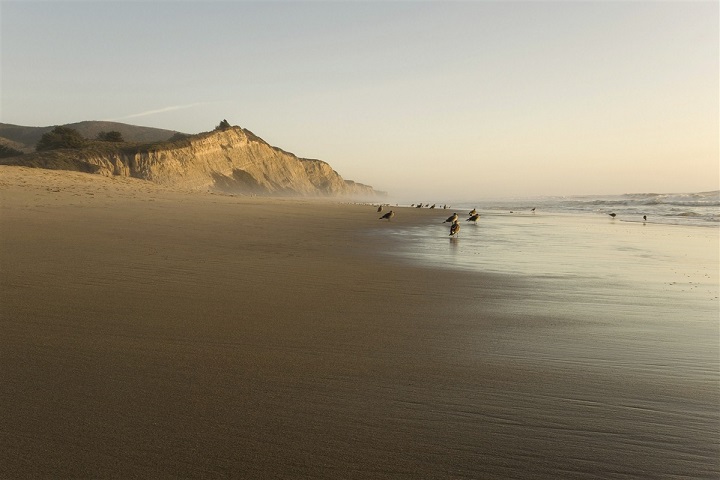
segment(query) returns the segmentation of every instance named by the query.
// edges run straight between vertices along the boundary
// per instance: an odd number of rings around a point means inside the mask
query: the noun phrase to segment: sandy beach
[[[521,276],[430,268],[384,254],[396,246],[381,230],[421,222],[437,212],[406,208],[390,222],[380,221],[374,207],[329,200],[232,196],[177,191],[142,181],[0,165],[0,478],[635,478],[718,478],[720,474],[720,433],[717,302],[691,303],[637,301],[632,291],[614,299],[611,309],[575,290],[557,291],[557,283],[531,282]],[[663,321],[656,334],[648,335],[641,322],[656,313]],[[683,325],[683,311],[701,312]]]

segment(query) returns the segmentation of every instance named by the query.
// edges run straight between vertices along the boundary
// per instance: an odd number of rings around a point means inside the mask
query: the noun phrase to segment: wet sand
[[[609,298],[588,298],[580,284],[559,292],[557,282],[539,283],[517,275],[481,274],[423,267],[380,253],[396,247],[393,239],[365,232],[388,227],[372,207],[315,200],[273,199],[177,192],[139,181],[0,166],[0,478],[126,478],[131,477],[344,478],[717,478],[720,474],[718,328],[712,303],[683,328],[671,320],[694,306],[633,301],[630,293],[600,309]],[[427,210],[403,209],[389,225],[411,225],[432,213]],[[649,330],[642,319],[661,311],[661,326]]]

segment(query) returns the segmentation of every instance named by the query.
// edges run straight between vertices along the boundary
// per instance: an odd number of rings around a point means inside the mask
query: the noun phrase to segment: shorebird
[[[613,213],[608,214],[613,218],[617,217],[616,216],[616,215],[617,214]]]
[[[436,204],[432,204],[434,205],[430,206],[430,209],[435,209],[436,208]]]
[[[458,220],[458,215],[459,214],[455,213],[454,214],[446,219],[443,223],[448,222],[452,223]]]
[[[380,217],[378,218],[381,219],[387,219],[389,222],[394,215],[394,210],[393,212],[392,210]]]
[[[536,209],[534,206],[531,210],[533,214],[535,213]]]
[[[479,221],[480,214],[478,213],[476,213],[472,215],[465,221],[471,221],[477,223],[478,219]]]
[[[459,234],[460,226],[460,225],[456,219],[452,224],[450,228],[450,235],[448,236],[453,236],[453,235],[457,236]]]
[[[423,206],[423,204],[421,203],[417,205],[416,208],[422,208]]]
[[[646,221],[647,221],[647,216],[645,215],[643,215],[643,220]]]
[[[379,213],[383,211],[383,206],[381,205],[379,206],[378,207],[377,212]]]
[[[475,208],[469,212],[469,215],[472,216],[476,214],[477,214],[477,212]]]

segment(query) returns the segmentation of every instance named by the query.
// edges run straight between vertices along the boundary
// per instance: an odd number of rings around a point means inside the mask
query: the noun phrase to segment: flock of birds
[[[449,236],[458,236],[460,230],[460,226],[458,213],[455,213],[442,222],[444,223],[450,223],[450,232]],[[469,213],[469,217],[465,220],[477,224],[480,217],[480,215],[474,207]],[[380,219],[385,219],[389,221],[393,218],[395,214],[393,210],[391,210],[378,218]],[[383,211],[383,206],[381,205],[376,209],[379,214]],[[423,203],[417,205],[413,204],[412,206],[416,208],[423,208]],[[427,204],[425,206],[431,209],[436,208],[436,204],[431,205]],[[614,219],[617,215],[615,212],[608,214]],[[643,214],[643,221],[647,221],[647,216]],[[536,208],[532,208],[531,211],[534,215]],[[441,208],[448,209],[447,205],[445,205]]]
[[[451,223],[449,236],[458,236],[460,230],[460,226],[458,213],[455,213],[442,222],[444,223]],[[469,212],[469,216],[466,221],[474,222],[476,224],[480,217],[480,215],[475,208]],[[391,210],[378,218],[380,219],[385,219],[389,221],[393,218],[395,214],[393,210]],[[381,204],[376,211],[379,213],[383,212],[383,207]],[[413,205],[416,208],[422,208],[422,203],[417,206]],[[434,204],[428,208],[435,208],[436,204]],[[444,209],[447,209],[447,206],[443,206]]]

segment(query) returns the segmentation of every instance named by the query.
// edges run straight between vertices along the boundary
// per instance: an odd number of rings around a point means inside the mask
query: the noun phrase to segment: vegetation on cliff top
[[[60,126],[56,126],[51,132],[44,133],[36,145],[36,151],[42,151],[62,149],[78,149],[83,148],[88,141],[80,135],[78,131],[72,128]]]
[[[0,158],[7,158],[16,156],[25,154],[24,153],[24,152],[8,146],[0,144]]]
[[[155,129],[159,133],[171,131],[143,127],[139,127],[109,122],[83,122],[76,124],[56,126],[50,130],[46,127],[24,127],[7,124],[0,124],[0,135],[2,142],[0,150],[0,158],[14,157],[29,152],[33,147],[36,152],[71,150],[73,155],[99,155],[110,154],[131,155],[190,147],[192,140],[198,140],[217,133],[235,129],[242,131],[249,140],[269,145],[265,141],[248,130],[232,125],[224,118],[213,130],[196,134],[188,134],[177,132],[163,139],[157,139],[148,141],[138,140],[138,138],[152,136]],[[34,134],[38,135],[32,143],[27,142]],[[288,154],[279,148],[270,146],[277,151]],[[21,146],[22,150],[16,147],[17,140]],[[103,130],[102,127],[110,127],[114,129]],[[129,133],[129,139],[123,132]],[[40,135],[39,130],[45,132]],[[138,129],[139,133],[133,130]]]
[[[93,154],[135,154],[177,149],[189,146],[192,139],[202,138],[219,131],[223,131],[233,128],[227,120],[223,120],[213,131],[190,135],[177,132],[167,140],[148,142],[126,142],[121,132],[117,131],[102,131],[98,133],[95,139],[84,138],[76,129],[64,126],[57,126],[53,130],[42,135],[35,147],[37,152],[68,149]],[[5,158],[23,153],[7,147],[0,152]],[[263,141],[249,132],[248,138]]]

